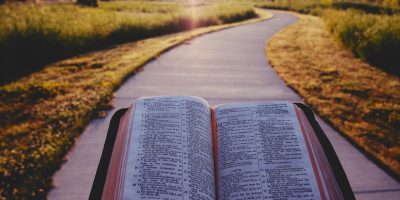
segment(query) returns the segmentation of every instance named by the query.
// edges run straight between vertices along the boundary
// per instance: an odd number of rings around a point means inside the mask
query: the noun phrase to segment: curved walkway
[[[94,120],[86,129],[68,156],[68,160],[54,176],[55,187],[49,194],[49,199],[87,199],[89,194],[100,157],[109,121],[112,114],[119,108],[126,107],[135,99],[142,96],[167,95],[191,95],[203,97],[212,105],[229,102],[285,100],[298,102],[302,99],[286,86],[266,60],[264,52],[265,43],[273,34],[297,20],[294,16],[284,13],[271,11],[276,16],[272,19],[208,34],[181,45],[167,52],[145,66],[141,72],[127,80],[125,84],[117,91],[114,101],[115,109],[109,112],[107,118]],[[400,184],[375,165],[323,121],[319,120],[322,127],[330,139],[341,161],[357,199],[397,199],[400,195]]]

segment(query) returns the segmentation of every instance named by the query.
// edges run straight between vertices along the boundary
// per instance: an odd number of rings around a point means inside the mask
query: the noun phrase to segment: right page
[[[294,105],[288,102],[270,102],[272,103],[228,104],[215,107],[215,113],[217,132],[217,159],[218,193],[219,199],[296,199],[325,199],[324,191],[319,178],[318,171],[312,164],[311,158],[307,150],[306,143],[296,113]]]

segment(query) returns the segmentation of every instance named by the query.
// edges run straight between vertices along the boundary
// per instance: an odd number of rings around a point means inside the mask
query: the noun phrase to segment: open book
[[[117,116],[118,124],[110,124],[110,130],[115,134],[108,136],[103,154],[91,193],[91,198],[114,199],[202,199],[206,200],[225,199],[336,199],[355,199],[342,168],[328,140],[311,115],[298,105],[286,102],[249,103],[225,104],[212,107],[202,98],[189,96],[162,96],[140,98]]]

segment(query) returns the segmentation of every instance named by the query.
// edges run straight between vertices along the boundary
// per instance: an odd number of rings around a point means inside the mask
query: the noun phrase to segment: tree
[[[95,7],[99,6],[98,5],[97,0],[77,0],[77,4],[84,6]]]

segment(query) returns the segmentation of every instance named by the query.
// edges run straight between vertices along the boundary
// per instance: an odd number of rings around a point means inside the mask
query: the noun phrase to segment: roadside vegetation
[[[356,30],[358,26],[365,26],[361,22],[364,18],[375,17],[370,15],[362,14],[363,19],[359,19],[351,14],[356,11],[330,11],[323,11],[330,16],[320,17],[299,14],[300,20],[293,25],[276,34],[269,42],[266,48],[267,54],[272,65],[287,84],[303,97],[305,102],[311,106],[317,113],[353,143],[395,177],[399,180],[400,174],[400,78],[392,73],[388,73],[378,68],[372,66],[355,57],[352,52],[344,48],[336,39],[340,36],[342,24],[357,23],[352,27]],[[389,22],[379,27],[375,25],[369,25],[370,29],[382,30],[386,35],[391,36],[388,31],[397,27],[388,28]],[[380,42],[380,30],[367,39],[376,42],[380,45],[385,43]],[[361,37],[349,36],[351,42],[355,38],[366,39]],[[387,20],[395,20],[387,16],[381,17]],[[389,36],[381,39],[388,39],[395,43]],[[387,48],[385,45],[379,48]]]
[[[52,184],[51,177],[64,161],[66,154],[73,144],[76,138],[91,119],[105,115],[104,110],[109,109],[114,90],[128,77],[144,64],[169,48],[194,37],[205,33],[260,20],[271,17],[268,13],[258,10],[254,11],[251,6],[245,5],[221,4],[217,5],[196,5],[194,9],[197,20],[182,22],[182,25],[196,27],[217,24],[221,24],[173,34],[145,39],[86,54],[56,62],[45,67],[39,71],[0,87],[0,181],[0,199],[44,199]],[[143,3],[143,5],[132,6],[121,2],[113,2],[109,4],[100,3],[100,7],[105,10],[118,10],[129,13],[132,9],[141,10],[144,20],[146,15],[154,15],[151,13],[173,13],[180,14],[176,10],[176,5],[169,3],[162,7],[157,6],[160,2]],[[101,26],[96,27],[83,21],[82,27],[87,27],[88,34],[81,37],[90,38],[96,34],[96,30],[102,30]],[[68,37],[72,35],[71,43],[79,44],[79,34],[74,32],[70,33],[66,30]],[[64,5],[72,9],[85,10],[84,14],[92,13],[92,9],[82,8],[75,8],[71,5]],[[48,5],[36,9],[60,9]],[[252,16],[259,16],[256,18],[240,22],[236,22]],[[151,21],[140,21],[150,28]],[[128,30],[120,37],[131,37]],[[199,8],[212,10],[200,12]],[[211,18],[216,21],[207,24]],[[104,22],[98,22],[96,17],[94,24]],[[171,29],[175,32],[178,26]],[[82,33],[80,27],[76,31]],[[159,24],[160,20],[152,23]],[[161,31],[155,35],[165,33]],[[59,39],[64,42],[70,40]],[[109,25],[104,24],[104,29]],[[63,30],[63,25],[58,27]],[[208,19],[203,22],[203,18]]]
[[[330,0],[315,1],[311,0],[308,1],[304,0],[295,1],[285,0],[278,0],[274,1],[257,1],[257,7],[281,9],[294,11],[306,14],[310,14],[322,17],[329,29],[344,46],[352,51],[355,56],[362,59],[370,64],[400,77],[400,61],[398,58],[400,50],[400,1],[396,0],[389,0],[366,3],[359,1],[338,2]]]
[[[233,4],[226,1],[221,1],[198,4],[186,4],[175,1],[119,1],[115,2],[99,2],[99,7],[95,8],[78,6],[73,4],[26,4],[16,3],[0,5],[0,85],[42,68],[46,64],[57,60],[111,45],[177,32],[188,30],[195,28],[234,22],[255,17],[256,16],[250,4]]]
[[[342,11],[332,10],[327,10],[322,13],[322,17],[330,31],[342,42],[344,46],[351,50],[355,56],[360,58],[375,66],[377,66],[390,73],[400,76],[400,14],[392,15],[386,15],[368,14],[355,10]]]

